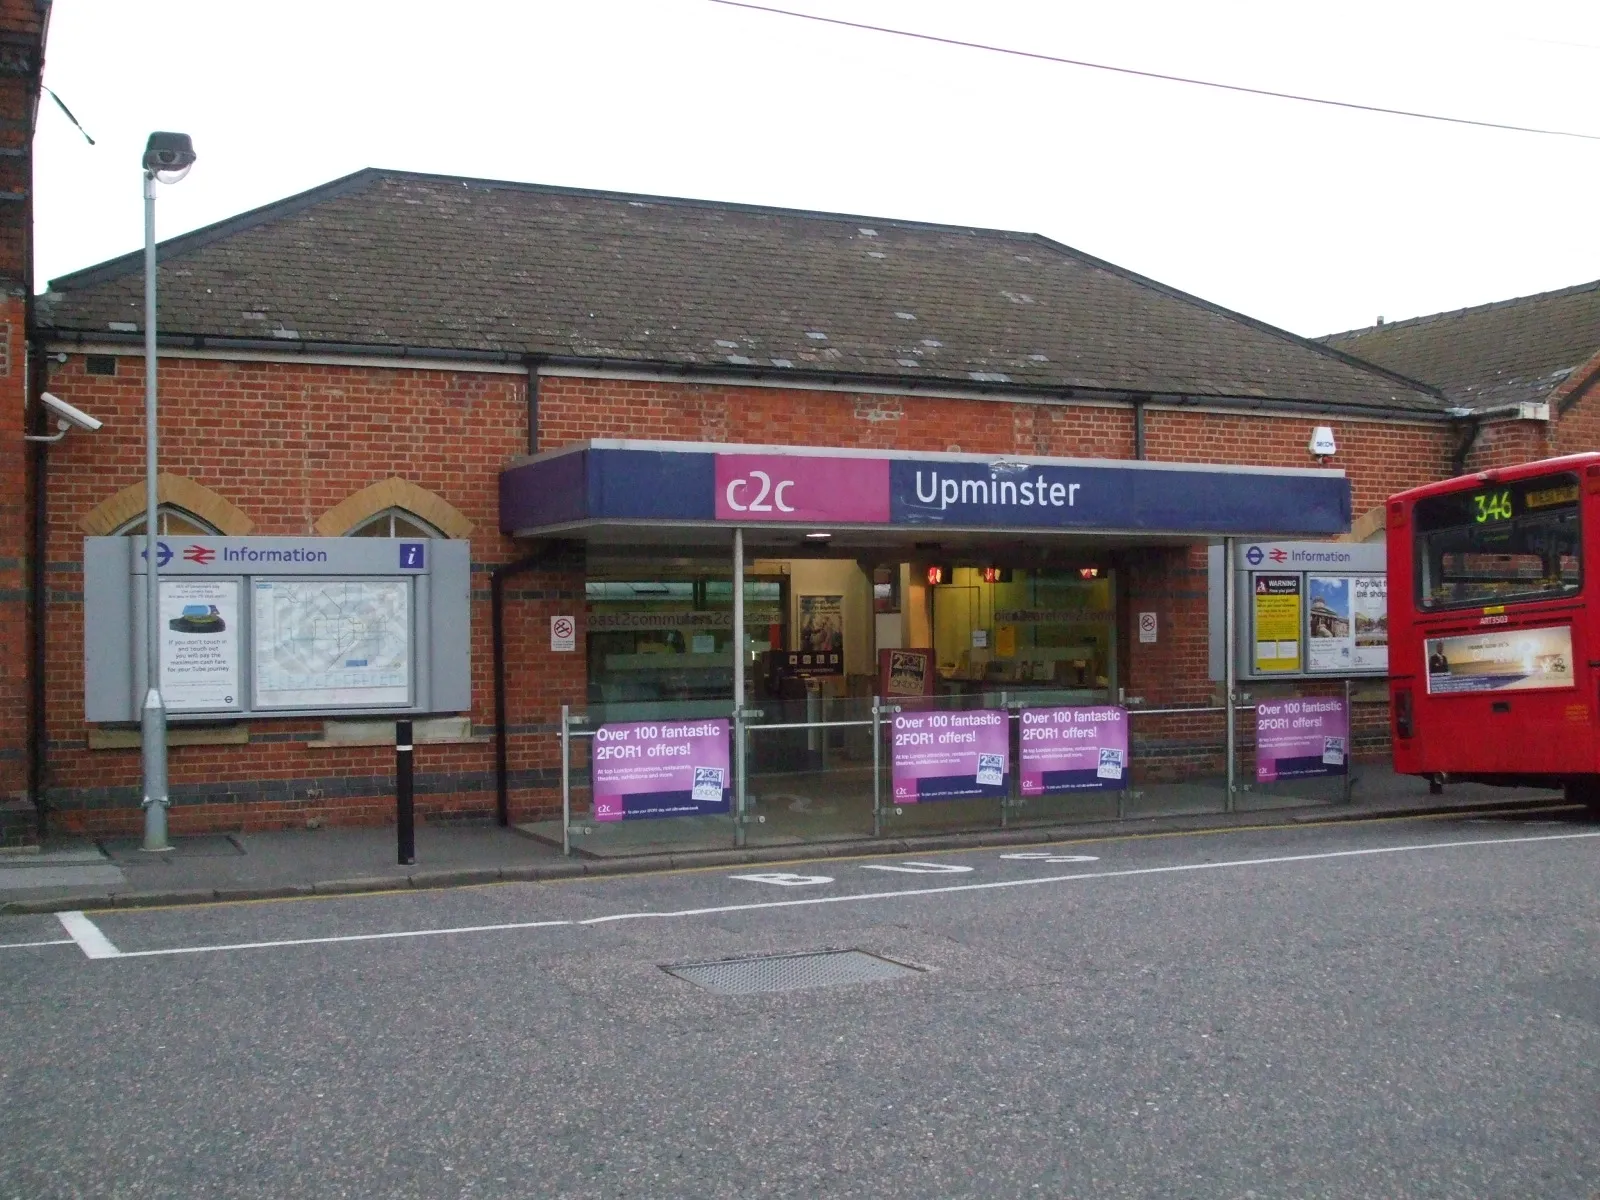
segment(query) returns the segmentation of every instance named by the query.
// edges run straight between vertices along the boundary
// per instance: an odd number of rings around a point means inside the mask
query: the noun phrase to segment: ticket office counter
[[[900,563],[879,567],[870,575],[853,559],[756,560],[745,584],[746,704],[818,696],[867,698],[876,692],[877,650],[902,647],[932,649],[938,695],[1039,691],[1072,692],[1086,702],[1105,702],[1116,694],[1115,582],[1108,568],[1030,569]],[[673,571],[643,563],[586,582],[588,697],[591,704],[731,701],[733,686],[732,584],[727,578]]]
[[[930,583],[932,643],[940,693],[955,694],[1041,690],[1079,692],[1084,702],[1107,702],[1117,692],[1115,585],[1110,569],[1099,567],[1060,569],[1007,569],[957,566],[950,570],[947,582]]]
[[[588,701],[592,704],[730,702],[733,690],[733,613],[731,580],[641,570],[631,578],[588,579],[586,587]],[[788,645],[788,579],[753,577],[745,581],[745,652],[753,658],[763,651]]]

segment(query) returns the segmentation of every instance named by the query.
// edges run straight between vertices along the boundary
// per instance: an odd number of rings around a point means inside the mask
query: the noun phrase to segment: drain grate
[[[842,950],[753,957],[663,966],[664,971],[712,992],[733,995],[796,990],[890,980],[920,974],[920,970],[859,950]]]

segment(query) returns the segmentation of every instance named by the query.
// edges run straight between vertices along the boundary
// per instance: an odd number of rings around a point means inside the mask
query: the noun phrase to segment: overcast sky
[[[140,247],[140,151],[153,128],[190,132],[200,158],[188,180],[160,192],[157,236],[168,237],[371,166],[1034,231],[1307,336],[1546,290],[1600,278],[1600,141],[1501,132],[1233,94],[871,33],[688,0],[275,1],[269,5],[153,0],[55,0],[44,77],[98,142],[90,147],[46,96],[36,139],[38,282]],[[1038,52],[1370,104],[1600,134],[1600,4],[1592,0],[1240,0],[775,0],[777,6]]]

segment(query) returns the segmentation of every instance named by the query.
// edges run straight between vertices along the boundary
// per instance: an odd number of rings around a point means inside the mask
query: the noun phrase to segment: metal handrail
[[[744,731],[753,733],[758,731],[856,727],[871,727],[874,723],[871,719],[861,720],[776,723],[763,724],[747,723],[743,725]]]

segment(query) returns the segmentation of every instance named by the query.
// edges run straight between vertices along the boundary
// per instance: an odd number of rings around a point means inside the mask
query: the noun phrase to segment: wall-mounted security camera
[[[102,427],[102,421],[82,411],[49,392],[42,392],[39,397],[46,409],[57,418],[57,433],[53,435],[24,435],[24,441],[52,444],[63,439],[70,429],[75,427],[90,432],[96,431]]]
[[[82,411],[49,392],[43,392],[40,398],[48,410],[57,417],[66,421],[71,425],[89,432],[94,432],[102,427],[102,421]]]

